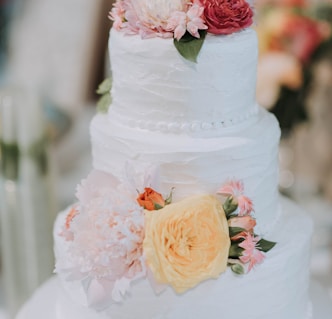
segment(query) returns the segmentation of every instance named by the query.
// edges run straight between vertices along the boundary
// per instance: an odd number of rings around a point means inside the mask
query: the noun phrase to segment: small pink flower
[[[204,9],[203,7],[197,4],[193,4],[187,12],[177,11],[172,14],[167,23],[166,30],[170,31],[174,31],[174,38],[180,40],[187,30],[193,37],[200,38],[199,30],[204,30],[208,28],[204,23],[202,16]]]
[[[239,216],[244,216],[250,214],[253,210],[253,204],[252,200],[243,194],[244,192],[244,186],[242,181],[230,180],[217,191],[218,194],[229,196],[230,195],[237,199],[239,211]]]
[[[188,11],[186,15],[187,15],[187,29],[190,34],[197,38],[201,37],[200,36],[198,32],[198,30],[205,30],[208,28],[204,23],[204,19],[203,21],[202,16],[204,11],[204,7],[197,5],[199,4],[194,4]]]
[[[244,264],[249,263],[248,272],[257,264],[261,263],[264,259],[265,257],[264,253],[256,248],[257,243],[260,239],[260,237],[254,236],[249,233],[247,233],[244,239],[239,245],[239,247],[243,248],[244,250],[239,258],[241,262],[246,263]]]
[[[239,216],[243,216],[249,214],[253,211],[253,204],[252,200],[247,197],[248,196],[240,195],[241,196],[237,197],[239,210]]]
[[[166,29],[170,31],[174,31],[174,38],[177,38],[175,39],[180,40],[185,33],[186,31],[186,21],[187,17],[185,12],[184,12],[176,11],[178,12],[174,12],[168,21],[168,23],[166,27]]]
[[[113,26],[116,30],[120,30],[123,26],[123,24],[125,20],[125,14],[126,10],[125,5],[125,1],[116,1],[113,5],[113,7],[110,13],[109,14],[109,19],[113,21]]]

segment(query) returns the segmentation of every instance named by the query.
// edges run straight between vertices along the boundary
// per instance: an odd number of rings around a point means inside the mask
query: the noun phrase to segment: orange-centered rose
[[[147,210],[155,210],[163,208],[165,205],[165,201],[160,193],[159,193],[155,191],[151,188],[145,188],[145,191],[138,196],[137,201],[140,206]]]
[[[198,195],[170,205],[166,206],[161,210],[157,212],[146,212],[146,232],[143,247],[147,262],[154,275],[157,282],[171,284],[176,292],[181,293],[203,281],[210,278],[217,278],[220,274],[226,270],[230,243],[228,227],[227,221],[222,206],[214,196],[206,195]]]

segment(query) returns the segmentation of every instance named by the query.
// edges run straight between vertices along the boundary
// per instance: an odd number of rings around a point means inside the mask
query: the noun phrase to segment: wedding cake
[[[311,222],[295,205],[278,195],[278,146],[280,131],[276,118],[255,104],[255,89],[258,49],[256,33],[252,28],[253,10],[244,0],[117,0],[110,15],[114,23],[110,33],[109,48],[112,73],[112,102],[106,113],[98,113],[92,121],[90,129],[93,159],[93,171],[77,188],[77,202],[59,215],[54,228],[56,269],[61,286],[56,302],[56,319],[100,319],[104,318],[169,319],[236,319],[244,317],[250,319],[310,319],[311,307],[308,293]]]

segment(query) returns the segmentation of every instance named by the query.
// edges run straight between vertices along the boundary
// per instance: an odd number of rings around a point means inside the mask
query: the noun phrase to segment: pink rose
[[[221,34],[229,34],[233,33],[250,26],[253,21],[253,12],[251,8],[247,2],[243,0],[201,0],[204,7],[205,24],[208,26],[208,32],[214,34],[220,35]]]
[[[256,222],[254,218],[248,215],[244,216],[233,217],[228,220],[228,223],[229,227],[238,227],[243,229],[248,232],[253,232],[254,227],[256,226]]]

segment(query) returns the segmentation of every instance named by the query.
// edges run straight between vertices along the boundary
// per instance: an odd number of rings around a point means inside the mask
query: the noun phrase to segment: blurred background
[[[87,175],[91,168],[89,122],[96,111],[97,91],[98,84],[110,73],[107,50],[108,32],[111,24],[106,16],[112,5],[111,0],[0,0],[0,210],[0,319],[9,319],[39,285],[52,275],[53,269],[52,226],[57,213],[75,200],[75,189],[78,182]],[[313,217],[315,226],[311,263],[312,276],[323,284],[332,299],[332,27],[332,1],[276,0],[256,0],[256,27],[259,36],[260,50],[258,69],[257,98],[259,103],[277,116],[282,129],[282,137],[280,145],[280,191],[300,204]]]

